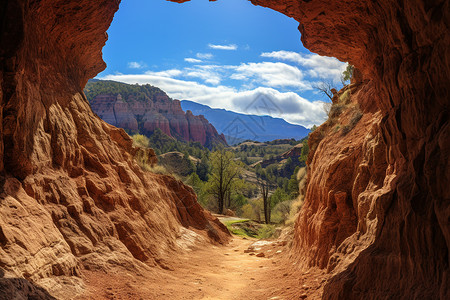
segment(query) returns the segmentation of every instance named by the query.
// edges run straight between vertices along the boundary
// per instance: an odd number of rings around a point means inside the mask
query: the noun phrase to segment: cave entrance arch
[[[448,299],[449,200],[448,185],[449,171],[449,86],[450,71],[448,55],[449,35],[449,1],[346,1],[345,6],[339,1],[312,0],[308,1],[289,0],[283,1],[253,0],[252,3],[272,8],[298,20],[304,46],[316,53],[337,57],[354,65],[361,71],[361,80],[372,84],[364,103],[383,114],[379,129],[380,138],[385,144],[387,168],[383,171],[387,179],[379,183],[369,167],[360,169],[374,187],[380,186],[379,193],[370,193],[358,212],[358,224],[372,225],[352,247],[335,249],[341,251],[351,249],[362,250],[348,266],[344,263],[325,288],[324,297],[333,298],[391,297]],[[34,200],[20,203],[31,210],[30,203],[39,202],[40,222],[34,222],[35,228],[26,227],[27,222],[14,222],[20,231],[37,238],[42,245],[61,244],[60,253],[67,254],[70,260],[59,261],[52,271],[36,268],[30,278],[45,278],[58,271],[60,275],[77,273],[77,261],[69,246],[63,243],[62,231],[77,227],[76,223],[55,222],[53,217],[76,215],[84,205],[81,197],[99,194],[103,187],[93,174],[86,183],[75,181],[84,171],[84,161],[90,169],[99,171],[98,176],[110,175],[119,183],[119,171],[126,180],[136,183],[135,177],[126,175],[130,168],[117,162],[125,161],[126,149],[131,150],[131,142],[118,131],[104,125],[94,117],[81,93],[88,79],[93,77],[105,67],[100,53],[106,39],[105,33],[118,7],[117,0],[76,2],[60,1],[7,1],[1,8],[1,90],[2,120],[0,153],[3,158],[0,171],[8,175],[4,189],[8,198]],[[308,240],[301,238],[304,226],[296,227],[297,252],[305,255],[305,262],[315,264],[315,255]],[[80,205],[71,206],[71,213],[50,215],[46,201],[77,200]],[[136,255],[144,259],[148,253],[139,250],[154,247],[138,236],[133,240],[122,239],[137,250]],[[26,255],[33,246],[19,234],[13,238],[21,242],[21,255]],[[145,193],[131,199],[134,206],[146,205],[138,199],[150,199]],[[16,270],[29,271],[28,266],[18,261],[11,261]],[[117,204],[117,198],[110,194],[104,203]],[[42,260],[36,266],[53,266],[54,262]],[[171,233],[161,228],[160,237],[165,240]],[[58,176],[52,178],[41,176],[50,170]],[[113,224],[102,232],[107,235],[115,229]],[[144,222],[137,216],[128,223]],[[2,237],[2,248],[11,249]],[[358,201],[365,190],[357,189]],[[72,192],[68,196],[62,193],[64,187]],[[86,202],[86,207],[94,207],[95,201]],[[56,192],[52,195],[44,193],[50,188]],[[77,245],[77,240],[66,235],[71,242]],[[313,232],[309,235],[313,242],[317,235]],[[376,222],[366,224],[372,216]],[[121,234],[128,228],[119,226]],[[371,163],[370,167],[377,168],[379,164]]]

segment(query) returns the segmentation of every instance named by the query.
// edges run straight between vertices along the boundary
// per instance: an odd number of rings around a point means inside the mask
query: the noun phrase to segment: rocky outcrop
[[[284,161],[289,158],[293,160],[297,160],[301,155],[303,144],[299,143],[287,151],[283,153],[272,158],[263,160],[259,162],[254,163],[253,166],[255,166],[259,164],[264,168],[272,164],[275,164]]]
[[[169,254],[181,249],[178,242],[186,234],[202,235],[217,244],[227,241],[228,233],[221,223],[200,207],[193,190],[172,177],[143,172],[133,159],[137,149],[133,148],[131,139],[125,132],[104,122],[93,113],[82,89],[88,80],[105,67],[101,57],[101,49],[106,39],[106,31],[118,6],[116,1],[83,2],[43,0],[39,1],[10,1],[0,4],[0,102],[1,108],[0,121],[0,273],[0,291],[5,292],[0,298],[50,298],[38,286],[45,288],[52,295],[66,300],[83,290],[83,281],[78,277],[82,269],[107,271],[113,268],[121,268],[135,272],[152,267],[166,267]],[[116,103],[117,110],[123,112],[123,103]],[[155,159],[148,153],[148,160]]]
[[[311,50],[322,55],[331,55],[355,65],[360,73],[359,80],[365,84],[351,94],[352,102],[358,103],[364,115],[353,130],[344,137],[324,126],[312,135],[310,147],[317,147],[309,157],[309,179],[304,205],[296,226],[294,255],[306,266],[318,266],[334,273],[324,290],[324,299],[446,299],[450,297],[450,280],[448,255],[450,246],[450,190],[447,185],[450,174],[450,135],[449,112],[450,86],[448,82],[450,69],[448,48],[450,41],[448,20],[450,12],[449,1],[345,1],[284,1],[252,0],[253,3],[273,8],[299,21],[303,44]],[[341,122],[346,125],[351,121],[344,115]]]
[[[163,91],[155,87],[149,85],[141,86],[132,85],[116,82],[94,80],[96,81],[89,82],[85,89],[93,111],[101,118],[110,124],[127,130],[130,132],[138,132],[145,135],[151,135],[155,129],[159,128],[167,135],[186,142],[198,142],[210,149],[216,145],[227,145],[224,135],[219,135],[216,129],[202,115],[198,116],[194,116],[191,111],[184,112],[181,107],[179,100],[173,100],[166,95]]]

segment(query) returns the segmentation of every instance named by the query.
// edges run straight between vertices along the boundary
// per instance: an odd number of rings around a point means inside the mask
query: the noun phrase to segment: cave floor
[[[143,274],[139,276],[122,271],[110,273],[87,271],[82,271],[87,287],[85,293],[75,299],[221,299],[225,300],[242,299],[319,299],[325,281],[323,272],[319,271],[313,272],[303,272],[296,269],[287,257],[287,247],[274,243],[261,247],[258,251],[247,253],[243,252],[257,240],[234,237],[226,246],[205,245],[200,248],[184,253],[170,262],[170,270],[159,269],[151,274]],[[256,257],[260,253],[264,253],[264,257]]]

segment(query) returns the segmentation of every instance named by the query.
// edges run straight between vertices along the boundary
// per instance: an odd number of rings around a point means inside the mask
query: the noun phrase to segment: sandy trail
[[[227,246],[219,246],[207,245],[201,248],[187,252],[176,258],[172,263],[173,270],[157,269],[154,274],[146,274],[139,276],[122,272],[103,273],[99,272],[84,271],[84,275],[88,288],[86,293],[76,299],[208,299],[223,300],[246,299],[315,299],[319,290],[319,280],[317,275],[293,275],[283,258],[283,247],[273,245],[264,249],[265,257],[259,257],[244,252],[255,240],[234,237]]]

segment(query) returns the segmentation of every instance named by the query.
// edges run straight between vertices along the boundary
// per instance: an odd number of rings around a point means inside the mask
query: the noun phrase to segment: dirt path
[[[147,274],[137,277],[130,274],[106,273],[83,271],[88,287],[87,293],[76,299],[209,299],[222,300],[245,299],[306,299],[312,299],[317,297],[310,297],[316,295],[319,288],[312,289],[303,285],[302,276],[297,275],[293,276],[286,265],[282,261],[283,248],[273,245],[264,248],[265,257],[257,257],[258,251],[251,253],[243,253],[255,240],[234,237],[232,241],[226,246],[215,246],[211,245],[188,252],[177,258],[172,264],[174,270],[167,270],[159,269],[152,274]],[[312,283],[318,283],[318,279],[314,279]]]

